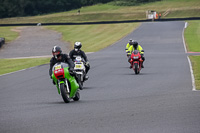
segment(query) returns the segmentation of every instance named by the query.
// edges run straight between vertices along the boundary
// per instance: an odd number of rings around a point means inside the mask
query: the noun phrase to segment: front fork
[[[137,64],[139,69],[140,63],[137,61],[133,61],[132,65],[135,70],[135,65],[133,64]]]
[[[58,88],[57,86],[58,90],[58,92],[61,96],[60,85],[61,84],[65,84],[67,93],[70,93],[70,91],[67,79],[63,80],[65,81],[61,80],[58,80]]]

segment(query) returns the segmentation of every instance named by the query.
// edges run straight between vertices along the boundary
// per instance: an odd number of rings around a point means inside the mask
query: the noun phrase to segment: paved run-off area
[[[11,42],[4,45],[3,46],[0,50],[0,58],[14,58],[23,57],[42,56],[50,56],[53,46],[57,45],[61,47],[64,53],[68,53],[71,49],[70,44],[69,44],[66,42],[62,41],[62,37],[61,33],[56,32],[51,30],[49,30],[40,26],[31,26],[29,27],[18,27],[16,30],[19,32],[20,36],[15,40]]]

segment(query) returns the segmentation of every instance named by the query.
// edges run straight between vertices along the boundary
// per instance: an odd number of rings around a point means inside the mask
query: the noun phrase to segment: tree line
[[[99,3],[105,3],[113,1],[117,1],[115,0],[0,0],[0,18],[14,17],[25,16],[30,16],[42,14],[57,12],[68,11],[73,9],[77,9],[83,6],[93,5]],[[156,0],[117,0],[120,1],[125,1],[129,3],[141,3],[153,1],[158,1]]]

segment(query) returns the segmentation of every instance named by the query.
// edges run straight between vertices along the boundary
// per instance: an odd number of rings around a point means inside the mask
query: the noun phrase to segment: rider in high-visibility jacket
[[[144,51],[142,47],[141,48],[141,44],[140,46],[137,41],[132,41],[134,42],[130,44],[133,44],[128,48],[127,52],[127,56],[129,56],[132,54],[132,53],[135,49],[139,51],[141,55],[141,57],[144,63],[145,58],[144,55]],[[143,64],[142,63],[142,68],[144,68]],[[130,57],[129,57],[129,61],[130,59]]]
[[[131,39],[130,38],[129,43],[127,43],[126,47],[125,51],[126,49],[126,53],[127,53],[130,46],[133,45],[133,40]]]

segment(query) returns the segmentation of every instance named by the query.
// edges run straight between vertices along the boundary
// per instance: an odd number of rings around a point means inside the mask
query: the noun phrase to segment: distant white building
[[[147,11],[146,12],[146,18],[149,19],[153,19],[151,20],[157,19],[158,16],[157,15],[156,11],[153,11],[149,10]]]

